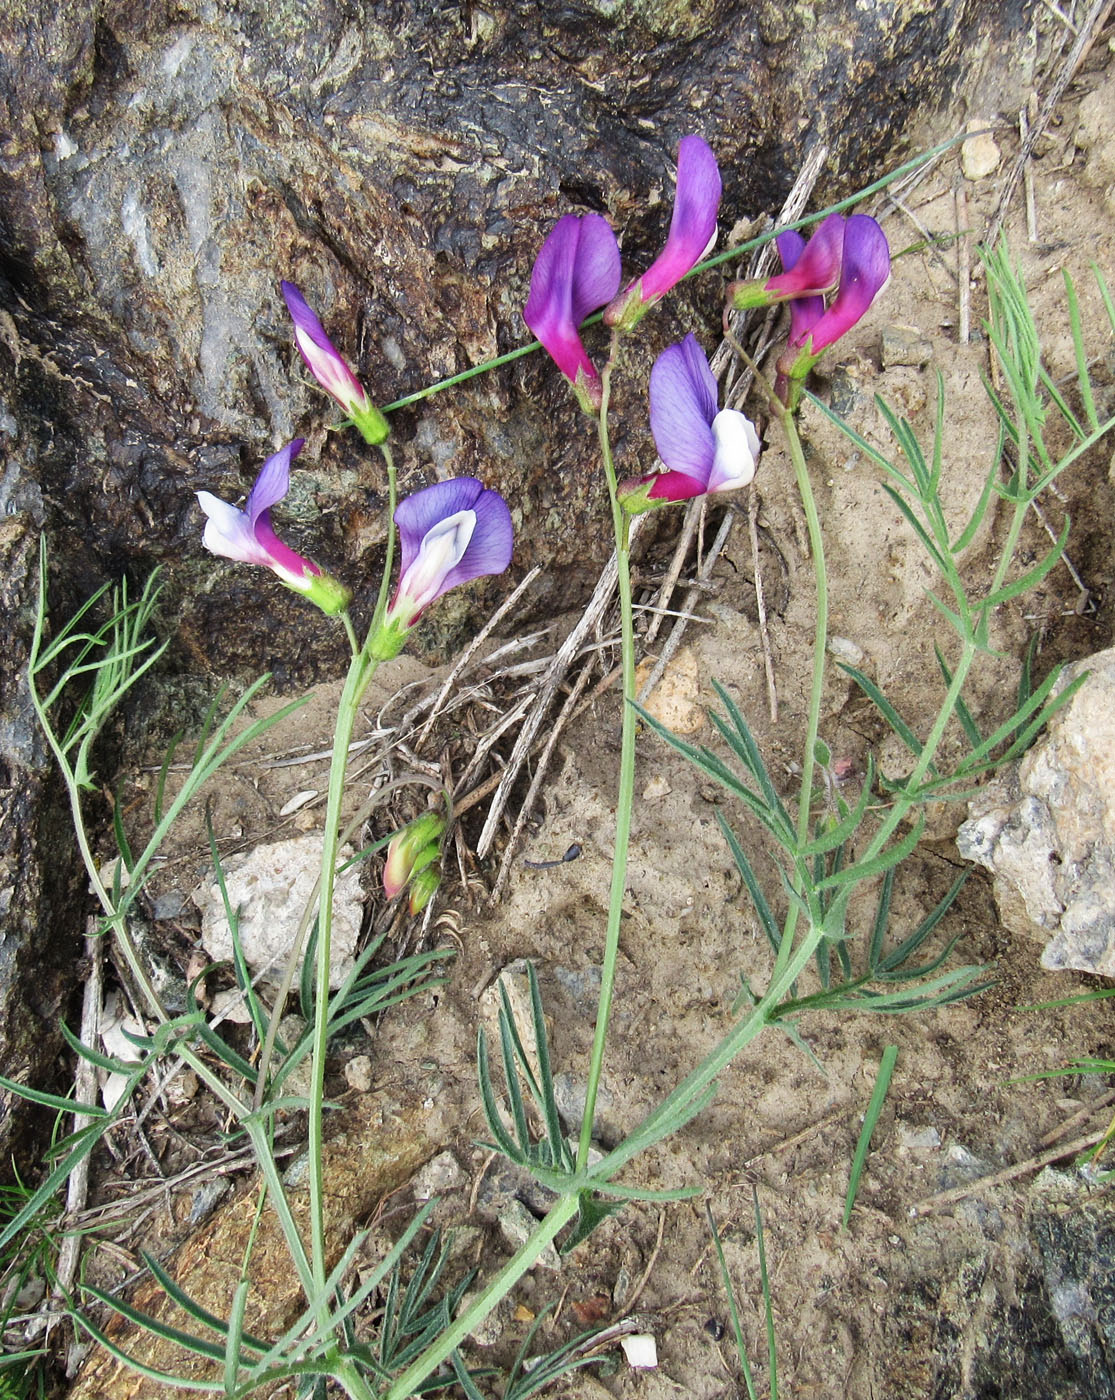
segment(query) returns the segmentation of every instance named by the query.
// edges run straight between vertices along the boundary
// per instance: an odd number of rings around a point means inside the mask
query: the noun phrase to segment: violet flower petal
[[[303,445],[303,439],[296,439],[264,462],[243,509],[236,508],[205,491],[197,492],[198,501],[207,517],[203,540],[203,546],[216,555],[269,568],[292,587],[301,587],[309,576],[321,574],[316,565],[298,554],[278,539],[270,523],[270,506],[284,497],[289,487],[290,464]]]
[[[690,135],[682,138],[679,147],[676,195],[670,229],[665,247],[639,281],[641,300],[645,303],[657,300],[687,274],[705,255],[714,243],[722,183],[716,159],[709,145],[700,136]]]
[[[666,467],[700,483],[698,494],[705,489],[714,464],[715,448],[711,425],[716,413],[716,382],[694,335],[690,333],[683,341],[669,347],[660,354],[651,371],[649,389],[651,430],[660,458]],[[652,491],[656,499],[662,498],[662,491]]]
[[[874,219],[865,215],[853,215],[848,219],[844,235],[844,250],[839,289],[833,303],[812,328],[811,353],[815,355],[837,340],[859,321],[889,279],[890,269],[889,245],[882,229]]]
[[[372,407],[365,390],[327,336],[318,317],[309,306],[296,286],[285,280],[280,283],[283,296],[295,326],[295,342],[310,371],[321,386],[350,415],[368,411]]]
[[[620,279],[620,253],[614,232],[603,217],[597,214],[578,215],[563,215],[545,240],[532,269],[530,293],[523,313],[525,322],[560,369],[575,384],[579,370],[590,379],[598,377],[580,339],[579,326],[586,315],[610,301],[617,291]]]
[[[836,285],[841,272],[841,260],[845,234],[845,220],[843,215],[835,213],[824,219],[793,261],[784,272],[769,279],[764,285],[767,292],[783,299],[828,291]],[[783,252],[781,240],[786,235],[779,235],[779,252]]]
[[[792,298],[789,303],[790,317],[789,343],[796,346],[803,344],[810,331],[823,314],[825,309],[823,296],[819,294]],[[776,237],[775,242],[785,272],[791,272],[798,262],[806,246],[804,238],[795,230],[785,230]]]
[[[400,503],[394,514],[400,537],[400,577],[390,612],[407,613],[404,624],[409,627],[426,606],[454,586],[489,574],[502,572],[511,561],[513,533],[509,508],[497,492],[486,489],[476,478],[464,477],[442,482],[413,494]]]

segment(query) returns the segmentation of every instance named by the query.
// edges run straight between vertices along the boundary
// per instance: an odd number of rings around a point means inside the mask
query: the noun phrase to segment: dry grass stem
[[[1078,32],[1077,37],[1024,141],[1004,181],[1003,189],[993,217],[990,221],[983,241],[990,247],[994,247],[998,242],[1008,207],[1037,142],[1046,129],[1062,96],[1086,57],[1115,5],[1115,0],[1093,0]]]

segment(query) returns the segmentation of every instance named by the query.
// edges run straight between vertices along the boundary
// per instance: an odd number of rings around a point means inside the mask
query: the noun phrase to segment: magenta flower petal
[[[466,477],[441,482],[418,492],[402,501],[394,514],[400,537],[400,578],[386,622],[404,629],[411,627],[425,607],[451,588],[476,578],[503,571],[510,563],[513,540],[510,512],[502,497],[474,478]]]
[[[198,499],[207,518],[202,544],[212,553],[238,561],[256,564],[272,569],[291,587],[301,588],[309,576],[321,572],[315,565],[278,540],[270,524],[270,506],[284,497],[289,487],[290,463],[303,446],[303,439],[296,439],[263,463],[243,510],[236,508],[206,492],[198,492]]]
[[[202,544],[215,555],[268,568],[287,586],[303,595],[328,614],[335,614],[347,606],[351,596],[343,586],[321,572],[317,565],[293,551],[276,536],[270,521],[270,507],[285,496],[289,486],[290,463],[303,446],[303,439],[295,439],[263,464],[243,509],[239,509],[205,491],[196,494],[207,519]]]
[[[580,339],[579,326],[586,315],[609,302],[618,290],[620,278],[620,254],[615,234],[602,215],[563,215],[544,242],[532,269],[530,293],[523,313],[525,322],[564,374],[576,385],[578,370],[590,379],[599,378]]]
[[[651,371],[649,389],[651,430],[660,458],[667,468],[700,482],[699,491],[703,491],[712,471],[715,453],[711,424],[717,410],[716,382],[694,335],[690,333],[682,342],[669,347],[660,354]]]
[[[789,344],[801,345],[824,312],[824,299],[821,294],[796,297],[789,302],[790,325]],[[786,230],[778,235],[775,241],[785,272],[793,271],[806,246],[804,238],[796,230]]]
[[[647,494],[648,499],[673,502],[695,498],[706,493],[704,481],[677,471],[668,471],[655,476]]]
[[[682,139],[679,146],[677,184],[673,214],[666,244],[662,252],[639,281],[641,300],[645,303],[657,300],[687,274],[705,255],[714,243],[722,183],[716,159],[709,145],[700,136],[690,135]]]
[[[782,299],[824,292],[834,287],[840,277],[841,261],[845,232],[845,220],[843,215],[835,213],[824,219],[791,264],[787,264],[784,272],[771,278],[764,284],[766,292]],[[781,254],[783,234],[778,239]]]
[[[833,343],[859,321],[888,280],[890,271],[889,245],[882,229],[874,219],[865,215],[853,215],[847,221],[843,243],[843,258],[838,292],[832,304],[812,328],[811,353],[816,355]]]

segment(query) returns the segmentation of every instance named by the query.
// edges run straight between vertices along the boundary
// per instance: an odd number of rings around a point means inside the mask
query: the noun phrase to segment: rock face
[[[331,409],[305,382],[278,291],[280,276],[299,283],[381,403],[478,363],[526,339],[520,314],[532,258],[545,231],[563,211],[601,210],[622,233],[629,269],[639,271],[662,245],[672,197],[672,161],[681,135],[698,129],[715,148],[725,174],[724,224],[776,207],[812,141],[827,141],[843,189],[893,163],[902,118],[977,78],[973,54],[1007,53],[1031,6],[970,0],[743,4],[738,0],[618,0],[530,5],[339,0],[102,0],[97,4],[11,0],[0,23],[0,216],[3,220],[0,361],[11,375],[17,470],[42,489],[50,532],[68,554],[87,549],[94,575],[168,562],[186,646],[219,671],[263,664],[294,684],[342,648],[306,648],[301,611],[265,578],[200,560],[196,487],[235,498],[264,454],[299,431],[311,433],[283,519],[294,517],[300,544],[357,589],[357,606],[375,594],[382,481],[379,463],[347,435],[323,436]],[[395,416],[407,489],[454,472],[476,472],[504,491],[522,517],[517,564],[541,558],[568,568],[566,592],[575,595],[602,550],[600,472],[564,385],[535,357]],[[698,314],[718,316],[719,287],[713,277],[695,291]]]
[[[1015,932],[1048,940],[1040,960],[1043,967],[1115,975],[1115,648],[1066,667],[1058,684],[1061,689],[1085,671],[1089,676],[1067,705],[1052,718],[1044,738],[973,800],[968,821],[958,830],[957,845],[962,855],[985,866],[994,876],[995,897],[1003,923]]]
[[[563,211],[602,210],[622,232],[628,268],[637,273],[661,247],[672,197],[671,162],[681,135],[698,129],[716,149],[726,177],[723,224],[776,207],[812,140],[827,141],[842,190],[892,164],[904,117],[977,84],[987,111],[1035,0],[894,0],[868,7],[854,0],[787,6],[779,0],[599,0],[444,4],[418,0],[5,0],[0,17],[0,509],[24,540],[45,528],[52,542],[54,604],[69,611],[105,579],[167,567],[163,615],[181,668],[222,676],[270,669],[286,688],[339,669],[346,649],[339,630],[307,625],[301,604],[260,572],[201,557],[197,488],[236,500],[264,456],[297,432],[310,436],[280,518],[296,546],[355,587],[358,611],[375,595],[383,537],[381,468],[346,435],[325,435],[330,410],[304,380],[277,285],[284,275],[300,285],[380,403],[523,342],[522,310],[531,260],[546,230]],[[543,558],[556,565],[535,600],[540,609],[577,603],[603,554],[603,494],[590,443],[557,376],[535,356],[393,415],[404,490],[455,472],[476,473],[509,496],[518,526],[517,568]],[[48,896],[72,849],[63,830],[52,844],[50,877],[38,866],[41,774],[26,769],[20,702],[4,699],[14,720],[1,737],[7,937],[33,931],[41,960],[72,954],[82,930]],[[16,605],[0,619],[4,679],[17,689],[26,618]],[[505,586],[494,582],[438,612],[445,642]],[[6,596],[32,597],[34,549],[12,549]],[[695,317],[718,321],[720,289],[714,277],[685,296]],[[647,446],[644,403],[616,423],[629,455]],[[21,1006],[3,978],[27,956],[21,944],[0,962],[0,1004]],[[26,1040],[49,1057],[54,1016],[43,1014]],[[22,1060],[0,1026],[0,1068],[22,1072]],[[655,335],[677,335],[673,312],[661,313]]]

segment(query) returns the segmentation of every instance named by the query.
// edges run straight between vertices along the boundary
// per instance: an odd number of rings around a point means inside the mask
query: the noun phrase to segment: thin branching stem
[[[623,697],[621,753],[610,897],[595,1031],[587,1079],[586,1098],[576,1162],[578,1172],[587,1166],[592,1137],[595,1106],[603,1064],[612,1005],[626,877],[634,791],[636,724],[635,650],[629,550],[629,520],[618,500],[618,483],[611,447],[608,418],[612,376],[619,358],[620,338],[613,332],[610,355],[602,373],[602,399],[598,422],[599,443],[608,487],[616,549],[620,624]]]

